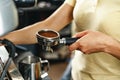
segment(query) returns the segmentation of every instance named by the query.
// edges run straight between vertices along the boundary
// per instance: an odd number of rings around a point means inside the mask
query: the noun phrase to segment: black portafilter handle
[[[69,45],[70,45],[78,40],[80,38],[63,38],[61,39],[60,40],[60,44]]]

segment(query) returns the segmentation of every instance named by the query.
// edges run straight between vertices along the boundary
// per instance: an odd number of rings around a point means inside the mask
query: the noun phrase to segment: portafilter
[[[54,50],[50,47],[55,46],[60,44],[69,45],[76,41],[78,38],[61,38],[60,40],[60,35],[57,31],[49,29],[45,29],[38,31],[36,34],[37,39],[38,43],[42,46],[42,49],[48,52],[52,53],[53,51]]]

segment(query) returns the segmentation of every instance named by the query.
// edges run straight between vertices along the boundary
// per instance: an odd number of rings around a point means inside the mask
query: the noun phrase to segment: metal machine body
[[[0,44],[3,44],[3,46],[0,46],[0,80],[25,80],[21,73],[19,69],[14,62],[13,58],[15,57],[15,53],[16,53],[14,44],[8,40],[4,39],[2,41],[0,38]],[[13,0],[0,0],[0,36],[3,36],[13,30],[17,28],[18,24],[18,15],[16,7]],[[42,74],[38,77],[40,77],[42,78],[38,80],[51,80],[48,77],[48,76],[47,72],[46,72]],[[34,79],[29,79],[32,80],[36,80]],[[40,66],[39,66],[40,68],[42,67]],[[31,60],[33,59],[32,57]]]
[[[7,80],[5,79],[10,80],[17,80],[15,79],[20,80],[24,80],[18,69],[15,64],[14,65],[13,59],[15,55],[15,47],[13,43],[5,39],[4,40],[0,40],[0,43],[6,46],[0,46],[0,80]]]
[[[18,23],[18,16],[16,7],[13,1],[14,0],[0,0],[0,36],[2,36],[13,30],[17,27]]]

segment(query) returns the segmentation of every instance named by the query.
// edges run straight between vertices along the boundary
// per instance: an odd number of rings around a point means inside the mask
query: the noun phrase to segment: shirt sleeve
[[[76,2],[76,0],[65,0],[65,3],[70,4],[68,5],[74,6]]]

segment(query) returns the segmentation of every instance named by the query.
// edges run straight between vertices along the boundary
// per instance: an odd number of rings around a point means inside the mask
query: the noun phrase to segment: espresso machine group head
[[[49,29],[45,29],[38,31],[36,34],[36,35],[38,42],[42,47],[42,49],[48,52],[53,53],[53,49],[50,47],[55,46],[60,44],[69,45],[76,41],[78,38],[61,38],[60,40],[60,35],[57,31]]]

